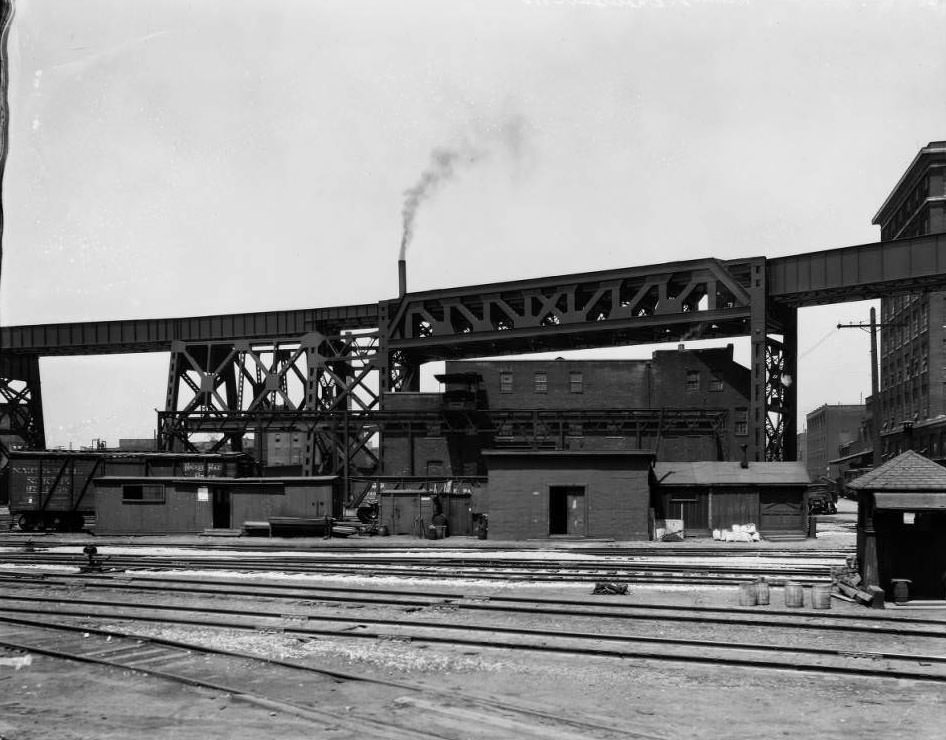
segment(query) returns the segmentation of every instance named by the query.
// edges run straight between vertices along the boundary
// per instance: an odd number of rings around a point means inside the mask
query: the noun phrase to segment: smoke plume
[[[403,230],[399,259],[405,259],[407,248],[413,237],[417,212],[422,203],[433,195],[441,185],[453,179],[459,171],[474,166],[484,160],[494,151],[501,151],[516,159],[520,156],[524,141],[524,122],[520,117],[506,119],[500,124],[487,127],[476,135],[452,147],[437,147],[431,152],[429,164],[423,171],[415,185],[405,191],[405,197],[402,210]]]

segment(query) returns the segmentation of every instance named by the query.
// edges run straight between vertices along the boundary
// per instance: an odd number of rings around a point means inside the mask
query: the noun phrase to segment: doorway
[[[217,489],[213,489],[212,496],[212,528],[217,529],[229,529],[231,526],[231,509],[230,492],[225,490]]]
[[[585,536],[586,532],[585,519],[585,486],[549,486],[549,535]]]

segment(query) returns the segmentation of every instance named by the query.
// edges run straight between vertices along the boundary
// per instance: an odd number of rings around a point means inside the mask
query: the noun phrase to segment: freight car
[[[8,500],[12,524],[25,531],[48,529],[76,531],[82,529],[95,511],[93,480],[106,476],[165,476],[205,478],[236,477],[253,474],[253,459],[244,453],[178,453],[101,451],[97,452],[56,451],[10,451],[8,463],[0,480],[0,500]]]

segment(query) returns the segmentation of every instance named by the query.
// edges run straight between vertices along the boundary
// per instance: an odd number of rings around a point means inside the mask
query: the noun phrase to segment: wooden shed
[[[910,597],[939,600],[946,598],[946,468],[911,449],[847,484],[858,493],[857,550],[861,576],[866,585],[881,586],[889,598],[894,596],[894,580],[905,580]]]
[[[264,522],[273,517],[299,517],[312,518],[337,517],[342,512],[335,476],[276,478],[201,478],[108,476],[95,479],[96,505],[96,532],[114,534],[160,534],[201,532],[207,529],[241,529],[245,522]]]
[[[760,462],[701,461],[697,462],[657,462],[654,467],[654,510],[657,519],[682,519],[685,534],[689,536],[709,536],[714,529],[729,529],[736,525],[754,524],[763,537],[801,536],[807,533],[807,513],[806,494],[809,478],[805,465],[799,462]]]
[[[446,536],[470,536],[473,531],[471,503],[471,495],[467,492],[434,492],[423,489],[387,489],[378,494],[378,516],[379,524],[388,528],[389,533],[393,535],[412,535],[418,537],[426,537],[436,514],[443,514],[446,518]]]
[[[517,540],[552,537],[595,537],[625,540],[644,540],[649,538],[649,476],[654,453],[648,450],[616,451],[526,450],[496,450],[484,452],[488,467],[489,535],[491,539]]]

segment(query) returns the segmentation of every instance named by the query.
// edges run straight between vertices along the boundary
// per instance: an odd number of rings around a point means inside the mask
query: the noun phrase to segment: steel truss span
[[[375,304],[204,317],[2,327],[0,335],[0,441],[13,439],[32,447],[44,447],[39,356],[165,351],[171,354],[165,408],[160,417],[160,438],[167,448],[192,446],[193,429],[207,429],[211,419],[223,436],[221,443],[238,449],[251,421],[254,429],[274,428],[294,414],[306,432],[306,472],[348,475],[356,454],[381,469],[374,441],[386,422],[382,415],[383,393],[419,389],[419,365],[434,360],[746,336],[751,340],[750,459],[795,459],[793,430],[796,417],[797,307],[864,299],[900,291],[946,287],[946,235],[941,234],[770,259],[761,257],[733,260],[706,259],[412,293]]]

